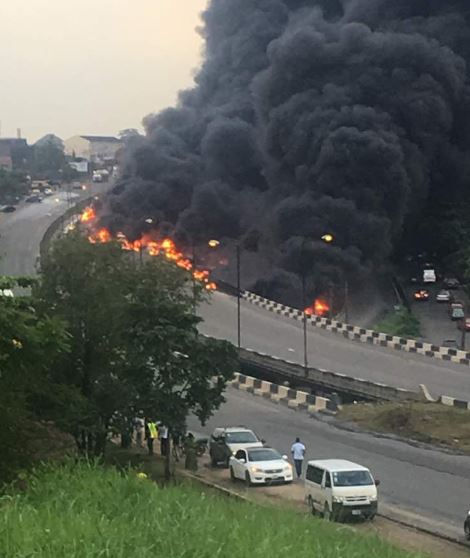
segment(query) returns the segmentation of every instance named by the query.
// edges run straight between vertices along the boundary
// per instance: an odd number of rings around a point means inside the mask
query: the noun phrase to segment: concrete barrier
[[[464,365],[470,367],[470,352],[451,348],[438,346],[412,339],[403,338],[352,325],[318,316],[309,316],[307,320],[309,325],[324,329],[355,341],[377,345],[395,350],[418,354],[428,357]],[[277,314],[299,321],[303,321],[303,314],[301,310],[283,305],[257,295],[248,291],[244,291],[241,296],[249,302]]]
[[[330,407],[329,400],[323,397],[318,397],[307,392],[302,391],[289,388],[289,387],[258,379],[235,372],[234,379],[229,383],[232,387],[270,400],[278,404],[284,404],[293,409],[305,411],[311,414],[326,410]]]

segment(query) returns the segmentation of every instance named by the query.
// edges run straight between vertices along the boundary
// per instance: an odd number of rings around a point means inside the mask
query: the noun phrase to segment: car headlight
[[[345,499],[344,497],[338,496],[334,496],[333,498],[333,502],[338,503],[344,503]]]
[[[250,469],[252,473],[262,473],[263,471],[263,470],[257,467],[251,467]]]
[[[290,473],[291,471],[292,473],[292,465],[288,464],[287,464],[285,468],[285,471]]]

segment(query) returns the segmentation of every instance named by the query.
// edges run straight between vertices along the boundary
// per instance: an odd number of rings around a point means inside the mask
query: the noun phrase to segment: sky
[[[53,133],[64,139],[78,134],[113,135],[126,128],[140,128],[143,116],[175,104],[178,91],[191,86],[194,72],[201,63],[202,41],[195,29],[201,24],[199,17],[208,0],[0,0],[0,116],[2,137],[15,137],[17,128],[21,128],[23,136],[31,143],[47,133]]]

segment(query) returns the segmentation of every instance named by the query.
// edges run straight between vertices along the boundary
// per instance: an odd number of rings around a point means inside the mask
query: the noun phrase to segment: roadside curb
[[[413,521],[402,518],[412,516],[401,510],[393,511],[385,503],[383,506],[389,511],[378,511],[377,516],[396,524],[436,538],[459,546],[464,548],[468,548],[468,544],[458,538],[436,531],[429,527],[422,524],[418,521]],[[270,507],[269,504],[265,504],[255,501],[248,497],[227,488],[217,483],[185,470],[178,471],[185,477],[217,491],[233,499],[246,503],[260,507]]]
[[[470,366],[470,352],[446,347],[442,347],[428,343],[386,334],[318,316],[309,316],[306,321],[309,325],[339,334],[348,339],[401,351],[422,355],[427,357],[463,365]],[[301,310],[284,305],[265,298],[248,291],[242,291],[242,298],[253,304],[272,312],[298,321],[303,321],[303,314]]]

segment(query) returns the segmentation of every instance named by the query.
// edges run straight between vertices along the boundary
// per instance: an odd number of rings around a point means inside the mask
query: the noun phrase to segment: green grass
[[[376,325],[373,329],[380,332],[402,337],[418,338],[421,334],[420,329],[420,322],[412,313],[407,311],[405,308],[401,308],[386,315],[384,319]]]
[[[404,437],[427,443],[447,446],[470,454],[470,411],[446,406],[441,404],[425,403],[418,402],[414,403],[398,403],[390,402],[378,404],[366,403],[344,406],[337,418],[341,420],[351,421],[367,430],[378,432],[391,433]]]
[[[162,489],[150,481],[138,479],[134,471],[125,475],[112,468],[105,469],[94,465],[69,463],[60,467],[45,466],[29,478],[27,491],[20,493],[11,493],[0,499],[0,557],[5,558],[156,558],[226,558],[282,558],[290,556],[297,558],[404,558],[418,555],[408,554],[373,536],[356,534],[348,527],[335,525],[287,511],[262,508],[252,504],[242,503],[205,491],[198,487],[181,485]]]

